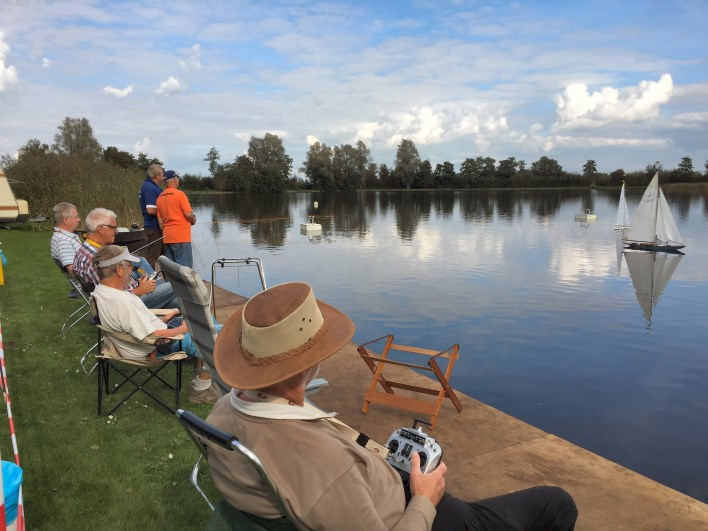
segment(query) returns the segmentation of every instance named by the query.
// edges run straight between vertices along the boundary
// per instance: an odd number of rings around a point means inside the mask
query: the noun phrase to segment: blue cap
[[[178,178],[180,177],[178,173],[173,170],[168,170],[164,172],[164,180],[168,180],[174,178]]]

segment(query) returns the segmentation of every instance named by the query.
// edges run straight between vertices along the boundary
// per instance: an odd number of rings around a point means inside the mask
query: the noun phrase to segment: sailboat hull
[[[674,252],[684,254],[679,250],[685,247],[685,245],[662,245],[654,243],[648,242],[632,242],[627,244],[626,242],[625,249],[638,250],[651,251],[670,252]]]

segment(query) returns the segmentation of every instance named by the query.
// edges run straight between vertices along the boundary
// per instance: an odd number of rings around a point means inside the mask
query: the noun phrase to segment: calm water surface
[[[191,198],[200,223],[194,227],[195,267],[207,280],[215,258],[256,256],[264,261],[269,286],[298,279],[313,284],[317,296],[348,313],[357,325],[354,342],[363,342],[392,332],[400,343],[441,349],[455,342],[462,346],[452,381],[455,388],[510,414],[699,499],[708,502],[708,326],[708,253],[705,242],[708,231],[708,191],[669,188],[665,192],[686,245],[685,255],[662,266],[673,274],[661,281],[660,264],[645,259],[631,270],[617,246],[614,226],[619,190],[601,191],[580,190],[429,192],[306,193],[277,196],[201,195]],[[254,271],[235,269],[218,274],[218,284],[248,296],[259,288]],[[300,226],[311,213],[324,228],[320,236],[301,235]],[[596,223],[577,223],[574,216],[587,208],[598,215]],[[627,190],[630,213],[634,211],[644,189]],[[649,303],[654,288],[655,306]]]

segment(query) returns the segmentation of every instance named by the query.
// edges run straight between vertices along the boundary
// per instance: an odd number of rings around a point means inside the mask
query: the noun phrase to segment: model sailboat
[[[677,251],[685,246],[659,184],[657,171],[649,184],[631,221],[629,228],[625,231],[623,239],[627,248],[651,251]]]
[[[630,219],[625,196],[625,184],[623,181],[620,197],[616,221],[614,228],[616,230],[623,230],[629,227]]]

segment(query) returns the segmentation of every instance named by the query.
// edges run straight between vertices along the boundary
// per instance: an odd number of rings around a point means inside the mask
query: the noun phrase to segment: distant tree
[[[28,157],[41,156],[46,155],[49,151],[49,147],[46,143],[42,143],[40,140],[35,138],[27,141],[23,146],[19,148],[18,153],[18,160],[24,157]]]
[[[481,156],[476,159],[469,157],[462,162],[460,167],[459,180],[461,187],[466,188],[473,188],[477,186],[482,177],[482,166],[479,160]]]
[[[596,179],[598,174],[596,162],[593,160],[588,160],[583,166],[583,177],[592,180]]]
[[[375,169],[373,175],[370,171],[376,167],[372,167],[373,161],[370,151],[363,141],[359,140],[355,144],[356,152],[356,158],[355,160],[356,168],[359,180],[357,188],[362,189],[367,186],[367,181],[375,175]]]
[[[153,164],[156,164],[164,167],[164,164],[158,157],[148,158],[148,155],[141,152],[140,151],[136,160],[136,164],[141,171],[146,171],[149,166]]]
[[[692,176],[694,171],[693,166],[693,162],[691,157],[686,156],[682,158],[678,166],[678,171],[683,175],[689,178]]]
[[[556,160],[543,156],[537,161],[531,164],[531,172],[538,177],[541,177],[550,182],[558,182],[565,176],[562,168]]]
[[[621,182],[625,180],[625,171],[622,169],[618,169],[610,173],[610,182],[613,184],[618,185],[616,184],[621,184]]]
[[[57,127],[58,131],[55,135],[52,150],[57,153],[68,155],[73,155],[96,160],[100,158],[103,154],[103,149],[95,137],[91,126],[86,118],[75,118],[65,117],[64,121]]]
[[[401,184],[392,171],[388,167],[384,162],[379,168],[379,183],[381,188],[400,188]]]
[[[432,166],[429,160],[427,159],[422,161],[419,167],[414,181],[413,186],[418,189],[429,189],[434,187],[434,180]]]
[[[706,177],[708,177],[708,159],[705,163],[704,167],[706,171],[704,175]]]
[[[332,162],[333,176],[336,189],[341,190],[354,190],[359,188],[361,167],[358,161],[358,154],[356,149],[352,146],[348,144],[334,147],[332,151]]]
[[[124,169],[129,169],[137,166],[137,162],[134,156],[128,152],[119,150],[116,146],[109,146],[104,150],[103,157],[106,160]]]
[[[517,162],[515,157],[509,157],[501,161],[500,161],[496,171],[496,176],[504,185],[508,186],[511,180],[517,173]]]
[[[441,164],[437,164],[433,174],[435,186],[437,188],[450,188],[454,186],[457,176],[454,169],[454,165],[448,161]]]
[[[212,176],[215,176],[219,168],[220,155],[218,150],[213,146],[202,161],[209,162],[209,171]]]
[[[251,137],[248,149],[248,155],[254,165],[254,173],[253,192],[274,192],[286,190],[288,180],[292,170],[292,158],[286,152],[281,138],[271,133],[266,133],[263,138]]]
[[[421,161],[418,151],[413,141],[408,139],[402,139],[398,146],[394,171],[395,174],[405,188],[409,188],[413,181]]]
[[[228,190],[236,192],[249,192],[253,190],[255,178],[255,165],[252,159],[245,155],[240,155],[235,160],[231,168],[228,179]]]
[[[300,169],[305,175],[310,182],[312,188],[327,191],[331,191],[336,190],[333,173],[332,154],[332,149],[328,147],[324,143],[314,142],[308,150],[304,164]]]

